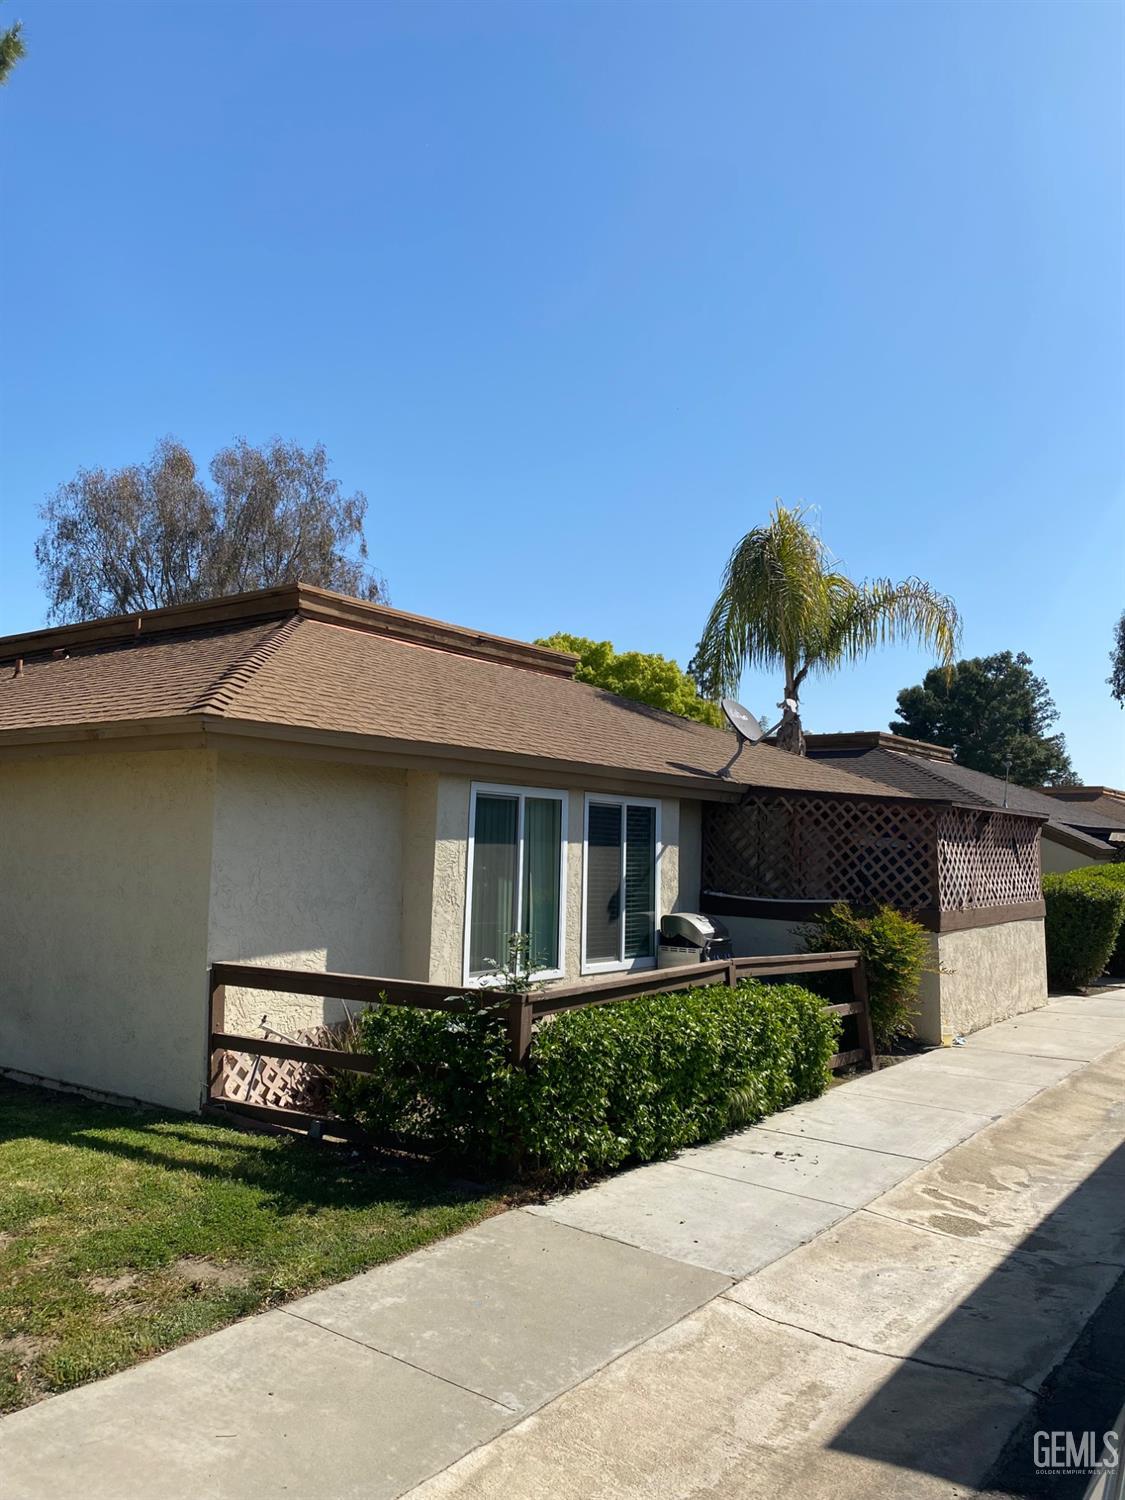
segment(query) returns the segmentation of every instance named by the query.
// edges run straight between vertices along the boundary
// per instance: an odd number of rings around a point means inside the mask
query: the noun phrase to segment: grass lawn
[[[299,1140],[247,1134],[220,1125],[158,1111],[105,1106],[0,1080],[0,1412],[22,1407],[44,1396],[110,1373],[251,1313],[396,1257],[470,1225],[504,1206],[501,1193],[475,1190],[424,1169],[375,1163]]]

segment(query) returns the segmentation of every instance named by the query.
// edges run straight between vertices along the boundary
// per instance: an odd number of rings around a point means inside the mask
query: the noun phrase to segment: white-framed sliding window
[[[474,782],[470,794],[466,908],[463,962],[463,983],[484,982],[494,966],[507,964],[509,936],[523,931],[529,935],[534,978],[538,979],[561,978],[564,971],[567,819],[568,799],[566,791]]]
[[[660,802],[643,799],[587,794],[585,803],[582,926],[582,973],[590,973],[655,967],[657,954],[658,890],[660,846]]]

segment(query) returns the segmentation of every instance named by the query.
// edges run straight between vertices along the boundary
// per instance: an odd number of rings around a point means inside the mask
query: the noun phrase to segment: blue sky
[[[0,7],[0,20],[22,16],[30,53],[0,97],[3,262],[0,633],[35,627],[45,614],[32,556],[39,502],[79,467],[133,462],[173,432],[203,461],[235,435],[324,441],[343,484],[369,495],[369,546],[398,606],[525,638],[564,629],[688,659],[732,544],[780,499],[819,506],[824,537],[856,576],[921,574],[955,597],[965,617],[965,654],[1027,649],[1052,688],[1077,769],[1089,781],[1125,782],[1125,719],[1105,687],[1112,624],[1125,603],[1125,114],[1122,69],[1125,11],[1108,3],[567,3],[67,4],[26,0]],[[899,688],[921,679],[926,657],[896,648],[804,693],[809,728],[886,727]],[[755,673],[742,690],[755,712],[774,704],[778,685]]]

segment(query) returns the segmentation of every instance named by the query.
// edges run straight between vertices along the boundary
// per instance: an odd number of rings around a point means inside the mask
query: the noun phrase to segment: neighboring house
[[[1121,804],[1121,820],[1115,824],[1099,810],[1090,814],[1083,825],[1045,792],[1009,783],[990,774],[955,764],[951,748],[878,731],[808,735],[806,739],[809,758],[861,775],[921,797],[956,794],[968,805],[1030,813],[1044,819],[1040,847],[1042,873],[1061,872],[1114,857],[1106,841],[1115,829],[1125,828],[1125,800]]]
[[[972,855],[981,836],[952,794],[927,801],[830,764],[785,754],[573,681],[574,657],[297,585],[0,640],[0,1067],[12,1073],[194,1110],[205,1085],[207,966],[218,959],[430,981],[458,989],[483,977],[513,930],[529,932],[540,977],[572,980],[655,965],[659,917],[673,909],[698,910],[705,869],[726,868],[730,893],[761,879],[761,841],[731,855],[749,816],[778,830],[789,889],[805,906],[864,893],[931,910],[933,922],[974,926],[973,907],[1019,916],[1035,932],[1011,977],[962,973],[959,991],[931,995],[925,1028],[930,1036],[1031,1007],[1045,998],[1036,817],[996,815],[1007,839],[989,871],[957,863],[951,828]],[[227,990],[227,1027],[253,1031],[264,1016],[282,1032],[338,1015],[334,1003]],[[756,951],[759,929],[734,915],[736,952]]]
[[[1042,793],[1061,802],[1058,816],[1076,830],[1109,844],[1118,858],[1125,856],[1125,791],[1103,786],[1077,786],[1062,788],[1041,788]]]

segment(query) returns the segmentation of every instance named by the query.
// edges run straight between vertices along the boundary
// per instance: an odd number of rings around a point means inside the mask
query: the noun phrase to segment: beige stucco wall
[[[670,910],[699,911],[702,880],[702,828],[701,805],[697,800],[682,799],[679,803],[679,830],[678,889]]]
[[[937,1043],[1035,1008],[1046,1001],[1044,925],[1039,919],[930,935],[932,972],[923,976],[916,1029],[921,1039]],[[736,956],[804,951],[798,923],[763,918],[723,917],[731,932]]]
[[[51,1080],[189,1110],[198,1108],[204,1076],[208,905],[215,756],[203,750],[150,753],[62,755],[0,764],[0,1066]]]
[[[305,758],[196,750],[132,754],[90,753],[4,763],[0,774],[0,1069],[189,1110],[199,1107],[206,1076],[207,964],[221,960],[414,978],[458,986],[462,983],[470,777],[378,769]],[[701,822],[698,803],[661,800],[659,913],[698,905]],[[286,1034],[342,1015],[340,1002],[227,988],[226,1029],[256,1032],[261,1021]],[[565,979],[581,977],[584,789],[568,787]]]
[[[219,758],[215,788],[208,947],[210,960],[255,962],[293,968],[403,977],[404,864],[409,864],[412,882],[424,877],[413,854],[404,861],[404,836],[408,807],[426,827],[425,798],[408,786],[407,773],[309,760],[223,753]],[[340,1017],[346,1012],[342,1002],[227,988],[226,1028],[255,1031],[265,1014],[269,1026],[284,1033]],[[417,945],[417,934],[411,926],[408,943]]]
[[[1041,873],[1064,873],[1071,870],[1101,863],[1079,852],[1052,838],[1046,830],[1040,840]]]
[[[428,977],[431,982],[461,985],[462,977],[467,881],[468,826],[471,782],[468,777],[440,775],[438,779],[434,809],[434,822],[430,839],[433,864],[433,874]]]
[[[1048,999],[1043,919],[1031,919],[934,935],[931,944],[933,959],[942,972],[924,975],[921,996],[921,1013],[916,1027],[919,1037],[937,1044],[1042,1006]]]

